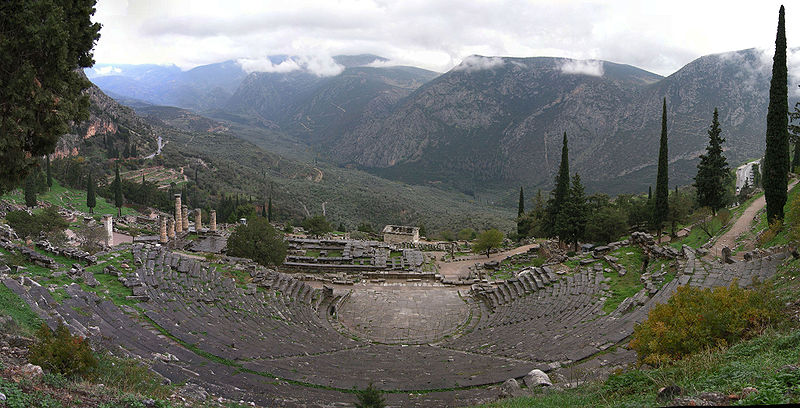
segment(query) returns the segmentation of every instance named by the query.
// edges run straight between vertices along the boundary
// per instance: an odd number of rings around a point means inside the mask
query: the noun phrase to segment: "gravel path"
[[[755,200],[751,204],[736,221],[732,227],[716,241],[705,258],[710,259],[714,257],[721,257],[723,248],[727,247],[733,250],[736,245],[736,239],[741,235],[750,229],[756,213],[765,207],[765,198],[763,195]],[[794,179],[789,185],[787,189],[790,190],[799,181]]]
[[[465,277],[469,276],[469,267],[476,264],[492,261],[501,261],[509,256],[524,253],[537,244],[530,244],[515,248],[511,250],[496,254],[488,258],[484,255],[476,255],[468,260],[452,262],[447,262],[437,261],[438,273],[447,278],[452,278]]]

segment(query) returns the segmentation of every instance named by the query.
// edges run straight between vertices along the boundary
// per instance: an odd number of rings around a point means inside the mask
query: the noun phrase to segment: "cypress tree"
[[[46,157],[46,174],[47,180],[48,192],[51,188],[53,183],[52,182],[52,175],[51,171],[50,158],[48,154]]]
[[[588,208],[584,191],[579,174],[575,173],[572,179],[572,183],[567,200],[562,211],[557,216],[561,219],[557,223],[560,227],[559,237],[567,242],[573,244],[573,250],[577,252],[577,243],[584,237],[585,229],[588,218]]]
[[[767,117],[766,146],[763,169],[763,185],[765,194],[767,219],[770,223],[784,218],[783,209],[787,199],[787,191],[789,163],[788,134],[788,100],[785,27],[784,7],[780,6],[779,19],[775,43],[775,49],[770,87],[770,98]]]
[[[121,179],[119,171],[119,164],[115,168],[115,178],[113,183],[114,201],[115,205],[118,210],[118,217],[121,217],[121,208],[123,204],[123,196],[122,192]]]
[[[268,200],[267,214],[267,218],[268,222],[272,222],[273,218],[272,205],[272,200],[270,196]]]
[[[90,172],[87,179],[87,207],[89,208],[89,212],[93,214],[93,209],[96,205],[95,182],[94,184],[92,173]]]
[[[558,215],[562,210],[569,195],[570,182],[568,152],[568,144],[566,132],[564,132],[562,146],[562,153],[559,171],[555,179],[555,189],[551,192],[551,196],[548,201],[547,210],[547,216],[545,220],[545,231],[549,237],[558,236],[558,232],[563,230],[563,226],[558,224],[560,224]]]
[[[705,207],[709,207],[714,215],[720,209],[726,205],[725,185],[729,179],[730,175],[730,170],[721,146],[725,139],[720,137],[721,131],[718,120],[718,110],[715,108],[713,115],[712,123],[707,132],[709,137],[709,141],[706,150],[706,154],[700,156],[700,161],[698,164],[698,170],[695,180],[695,186],[697,190],[697,200],[699,205]]]
[[[35,173],[31,171],[25,179],[24,186],[24,199],[27,207],[34,207],[37,205]]]
[[[668,200],[668,157],[667,134],[666,107],[666,98],[664,98],[662,108],[662,130],[661,132],[657,175],[653,213],[653,221],[658,232],[657,239],[657,243],[660,239],[663,223],[669,217]]]
[[[523,216],[525,215],[524,210],[524,200],[523,189],[524,188],[520,187],[518,207],[517,226],[517,232],[518,236],[523,236],[525,227],[523,220]]]

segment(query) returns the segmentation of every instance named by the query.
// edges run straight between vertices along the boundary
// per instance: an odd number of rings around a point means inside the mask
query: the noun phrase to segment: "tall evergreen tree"
[[[268,200],[267,213],[267,219],[270,224],[273,220],[272,201],[271,197],[270,196]]]
[[[0,75],[0,161],[0,194],[18,186],[35,167],[39,157],[52,153],[60,136],[68,132],[70,123],[88,119],[89,97],[82,92],[91,85],[79,68],[93,66],[92,49],[99,36],[100,24],[91,22],[95,0],[76,0],[66,1],[44,0],[37,1],[5,0],[0,3]]]
[[[657,176],[653,212],[653,221],[658,233],[657,240],[660,240],[663,224],[669,216],[668,199],[668,155],[667,132],[666,105],[666,98],[664,98],[662,108],[662,126],[659,151]]]
[[[779,18],[775,44],[775,51],[773,59],[772,76],[770,87],[770,99],[767,116],[766,146],[763,169],[763,177],[762,181],[765,193],[767,220],[771,223],[776,220],[782,220],[784,215],[783,209],[787,199],[787,191],[789,163],[788,134],[788,99],[787,78],[786,45],[784,7],[780,6]]]
[[[93,178],[92,173],[90,172],[87,179],[87,203],[86,203],[90,213],[93,213],[93,210],[96,205],[96,199],[95,184]]]
[[[48,191],[49,191],[52,186],[52,176],[51,169],[50,156],[46,154],[46,172]]]
[[[725,187],[729,180],[730,176],[730,170],[721,145],[726,140],[720,136],[721,132],[718,119],[718,111],[715,107],[712,122],[707,132],[709,137],[709,141],[706,150],[706,154],[700,156],[697,174],[695,178],[695,185],[697,193],[697,201],[700,206],[704,207],[708,207],[712,210],[712,214],[716,215],[716,212],[727,204]]]
[[[31,171],[26,178],[23,186],[25,203],[27,207],[35,207],[37,204],[37,199],[36,195],[37,191],[35,179],[36,179],[36,173]]]
[[[559,227],[560,231],[558,231],[559,238],[564,240],[565,242],[573,244],[573,250],[577,252],[577,245],[579,240],[583,239],[588,218],[588,208],[584,191],[579,174],[575,173],[572,179],[572,185],[563,209],[557,216],[561,219],[556,223]]]
[[[526,224],[523,220],[524,215],[525,217],[524,206],[524,198],[523,189],[524,188],[520,187],[518,207],[517,226],[517,234],[520,238],[526,234],[525,228]]]
[[[114,195],[114,203],[118,210],[118,217],[121,217],[121,208],[123,204],[123,200],[122,185],[121,179],[119,171],[119,165],[117,164],[115,168],[115,178],[112,187]]]
[[[558,225],[559,221],[558,215],[562,210],[569,195],[570,182],[568,152],[568,144],[566,132],[564,132],[562,146],[561,160],[558,173],[555,179],[555,187],[548,201],[544,226],[545,232],[550,237],[558,236],[558,231],[563,230],[562,226]]]

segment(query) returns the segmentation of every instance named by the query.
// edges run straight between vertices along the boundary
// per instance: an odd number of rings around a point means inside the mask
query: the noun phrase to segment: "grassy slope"
[[[89,209],[86,205],[86,190],[77,190],[62,186],[54,178],[53,185],[50,191],[42,193],[37,196],[37,200],[59,206],[72,208],[76,210],[88,213]],[[93,211],[97,215],[108,214],[117,215],[117,210],[113,205],[100,196],[96,196],[96,206]],[[20,204],[24,204],[24,196],[21,189],[16,189],[0,197],[0,199],[8,200]],[[134,210],[123,206],[122,211],[123,215],[134,215],[138,213]]]

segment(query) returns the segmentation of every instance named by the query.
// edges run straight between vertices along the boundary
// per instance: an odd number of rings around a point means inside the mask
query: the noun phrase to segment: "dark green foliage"
[[[470,241],[474,240],[477,236],[477,234],[475,230],[471,228],[465,228],[461,230],[460,230],[457,235],[458,240],[465,241]]]
[[[669,190],[668,181],[668,146],[667,137],[666,98],[664,98],[662,108],[662,126],[659,151],[657,176],[653,212],[653,222],[658,232],[659,239],[663,224],[668,218],[669,214],[668,201]]]
[[[301,225],[309,234],[318,236],[333,231],[332,227],[325,217],[321,215],[316,215],[312,217],[307,218],[303,221]]]
[[[115,168],[115,177],[112,183],[112,191],[114,195],[114,204],[118,211],[118,216],[121,216],[121,208],[123,205],[123,191],[122,182],[119,171],[119,164],[117,164]]]
[[[565,227],[558,224],[559,220],[558,214],[562,211],[563,207],[569,196],[570,180],[569,170],[568,145],[566,131],[563,136],[561,160],[558,173],[555,179],[555,189],[551,192],[551,196],[547,202],[546,215],[544,219],[544,231],[548,236],[553,237],[558,236],[559,231],[563,231]]]
[[[728,287],[706,288],[701,289],[682,285],[666,304],[656,305],[649,313],[647,321],[636,325],[630,347],[637,351],[639,361],[647,364],[658,365],[674,360],[682,358],[710,347],[727,346],[733,343],[760,333],[780,317],[780,302],[764,287],[754,290],[741,289],[736,281]]]
[[[517,234],[519,238],[523,238],[527,230],[522,219],[525,215],[524,204],[524,198],[523,187],[520,187],[519,196],[518,206],[517,223]]]
[[[95,0],[76,0],[67,2],[51,0],[7,0],[0,3],[0,26],[2,30],[0,37],[0,79],[0,147],[0,193],[9,191],[28,175],[40,157],[53,152],[59,137],[68,132],[70,121],[80,121],[88,118],[88,97],[81,92],[91,84],[77,68],[93,66],[91,50],[99,36],[100,24],[91,22],[90,18],[94,13]]]
[[[757,188],[761,187],[761,172],[760,168],[758,164],[753,164],[752,168],[753,174],[753,188]]]
[[[556,221],[560,229],[558,232],[559,239],[573,244],[573,250],[577,251],[577,245],[579,240],[583,239],[588,216],[588,209],[583,187],[578,173],[575,173],[572,179],[572,183],[567,200],[558,215],[560,219]]]
[[[487,258],[490,256],[491,249],[497,248],[502,244],[503,236],[502,232],[496,229],[491,229],[482,232],[478,235],[473,246],[473,252],[477,253],[486,252]]]
[[[622,209],[616,207],[608,206],[600,209],[593,213],[588,219],[585,230],[585,238],[590,242],[603,244],[614,241],[626,234],[628,230],[627,215]]]
[[[717,109],[715,108],[713,115],[712,123],[707,132],[709,137],[709,141],[706,150],[706,154],[701,155],[694,186],[696,187],[698,205],[710,207],[714,216],[718,210],[725,207],[727,203],[726,185],[728,184],[730,176],[730,169],[723,153],[722,143],[726,140],[720,136],[721,130],[719,126]]]
[[[52,373],[58,373],[66,377],[72,377],[84,374],[97,365],[97,361],[94,356],[87,340],[79,336],[72,336],[66,326],[60,323],[54,334],[44,323],[36,334],[36,342],[30,347],[28,357],[31,363],[41,366],[45,370]]]
[[[31,215],[24,211],[11,211],[7,213],[6,218],[7,222],[16,232],[21,237],[26,237],[37,238],[40,232],[48,236],[56,234],[63,234],[63,230],[70,226],[58,213],[58,209],[54,206],[44,208],[40,213]]]
[[[274,229],[263,217],[255,217],[247,221],[247,225],[238,225],[227,241],[227,254],[234,256],[247,258],[251,259],[257,263],[265,266],[278,265],[282,264],[287,252],[287,245],[281,234]]]
[[[693,208],[692,198],[686,192],[678,191],[677,190],[669,196],[669,220],[671,224],[671,236],[676,236],[676,226],[677,224],[686,222]]]
[[[273,220],[273,211],[272,204],[272,200],[271,196],[268,200],[267,213],[267,218],[269,222],[272,222]]]
[[[51,168],[50,157],[48,154],[46,157],[46,172],[48,191],[51,186],[52,188],[52,175]]]
[[[25,179],[24,188],[23,187],[25,203],[27,207],[35,207],[37,204],[37,190],[36,186],[35,173],[31,172]]]
[[[87,207],[89,207],[91,213],[93,213],[93,210],[96,205],[96,200],[95,183],[92,174],[90,173],[87,179]]]
[[[383,408],[386,406],[385,399],[383,396],[383,392],[376,388],[370,383],[366,389],[362,390],[356,391],[356,395],[358,400],[355,405],[358,408]]]
[[[770,87],[770,99],[767,116],[766,146],[763,170],[763,183],[766,203],[767,222],[784,219],[783,209],[787,199],[788,172],[789,168],[788,127],[788,99],[787,76],[785,23],[783,5],[779,11],[779,20],[775,43],[776,48],[773,59],[772,76]]]

